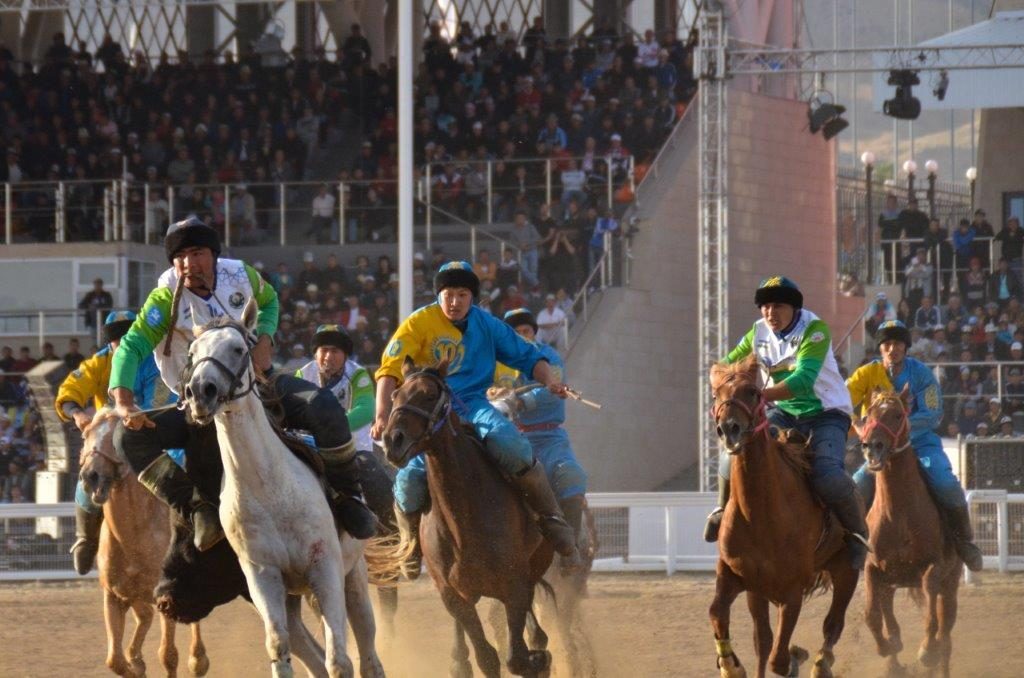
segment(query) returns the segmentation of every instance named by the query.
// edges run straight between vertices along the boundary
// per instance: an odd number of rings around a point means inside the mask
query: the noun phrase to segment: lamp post
[[[908,200],[915,198],[915,174],[917,169],[917,165],[915,161],[910,159],[905,161],[902,167],[908,178]]]
[[[872,202],[873,194],[873,184],[872,179],[875,156],[871,151],[865,151],[861,156],[861,161],[865,168],[866,212],[865,222],[866,228],[867,270],[866,283],[874,284],[874,239],[873,235],[874,231],[872,220],[873,212]]]
[[[965,175],[969,183],[970,193],[970,207],[972,214],[975,208],[975,192],[977,176],[977,168],[972,166],[967,169]]]
[[[929,217],[934,219],[936,214],[935,203],[935,185],[939,166],[935,160],[931,159],[925,162],[927,174],[928,187],[927,192],[927,197],[929,204]]]

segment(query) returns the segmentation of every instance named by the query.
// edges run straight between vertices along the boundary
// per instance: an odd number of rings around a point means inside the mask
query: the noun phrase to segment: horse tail
[[[535,589],[539,589],[549,597],[556,611],[558,610],[558,602],[556,592],[550,583],[542,577],[535,586]]]
[[[396,587],[400,579],[402,565],[414,549],[414,544],[410,543],[403,546],[400,537],[397,532],[392,534],[377,536],[365,541],[364,556],[367,563],[369,582],[375,586]]]
[[[922,608],[926,602],[926,598],[922,588],[919,585],[914,587],[908,587],[906,590],[910,598],[914,603],[917,608]]]
[[[816,595],[822,595],[828,592],[832,587],[832,581],[830,573],[826,570],[822,570],[818,572],[814,581],[804,592],[804,601]]]

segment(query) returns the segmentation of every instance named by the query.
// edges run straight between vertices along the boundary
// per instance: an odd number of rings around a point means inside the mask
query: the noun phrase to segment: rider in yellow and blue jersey
[[[543,466],[567,521],[573,529],[578,542],[581,528],[587,480],[587,475],[575,456],[568,434],[563,427],[565,420],[565,400],[553,394],[545,387],[516,372],[513,388],[535,387],[517,396],[518,415],[517,426],[530,443],[536,458]],[[505,313],[504,319],[523,339],[537,347],[559,380],[564,381],[564,361],[553,347],[536,341],[537,322],[530,309],[520,308]],[[502,372],[500,363],[496,376]]]
[[[517,430],[486,398],[486,391],[492,384],[497,360],[530,376],[559,396],[565,397],[565,388],[537,347],[524,341],[508,325],[477,307],[473,302],[479,293],[479,280],[468,263],[455,260],[442,266],[433,280],[438,301],[417,310],[402,322],[386,347],[377,373],[376,416],[371,433],[374,439],[380,439],[390,415],[393,393],[403,380],[402,365],[407,356],[420,366],[431,366],[444,359],[449,360],[446,382],[452,392],[455,410],[462,419],[471,425],[484,443],[485,450],[510,477],[539,518],[538,526],[560,554],[571,559],[576,553],[574,534],[561,512],[542,467],[534,461],[531,445]],[[403,540],[413,547],[403,569],[407,577],[413,578],[419,574],[418,533],[419,514],[427,497],[425,463],[422,455],[418,455],[397,474],[395,482],[396,514]]]
[[[926,481],[949,526],[957,553],[971,570],[978,571],[982,566],[982,553],[972,542],[973,532],[964,491],[952,470],[950,462],[935,431],[942,417],[941,392],[937,379],[929,367],[906,354],[912,343],[911,334],[904,324],[896,319],[882,323],[878,328],[876,337],[880,358],[858,368],[846,381],[854,407],[865,413],[875,390],[899,391],[908,386],[912,397],[909,415],[910,441]],[[875,480],[866,463],[852,476],[869,509],[874,498]]]
[[[91,402],[97,411],[108,403],[108,390],[113,354],[137,316],[131,310],[110,311],[106,318],[103,331],[106,345],[71,372],[60,385],[55,400],[55,410],[62,421],[73,422],[80,431],[84,431],[93,418],[86,412]],[[83,576],[91,570],[98,548],[103,515],[102,508],[91,501],[79,478],[75,492],[76,514],[76,540],[71,548],[75,569]],[[140,365],[135,377],[133,391],[136,402],[143,408],[151,408],[157,383],[160,377],[154,358],[151,354]]]

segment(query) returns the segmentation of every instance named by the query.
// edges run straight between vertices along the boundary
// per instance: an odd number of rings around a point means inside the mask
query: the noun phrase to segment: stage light
[[[816,90],[808,103],[808,114],[809,128],[812,134],[821,131],[824,138],[828,140],[834,137],[850,124],[841,117],[846,110],[844,106],[836,104],[832,101],[832,94],[825,90]]]
[[[920,101],[912,95],[912,86],[921,84],[916,71],[904,70],[895,70],[890,72],[887,84],[897,86],[894,98],[885,100],[883,104],[883,111],[885,115],[896,118],[912,120],[919,117],[921,109]]]
[[[939,73],[938,79],[932,91],[934,96],[940,101],[944,100],[949,84],[948,72],[942,69]]]

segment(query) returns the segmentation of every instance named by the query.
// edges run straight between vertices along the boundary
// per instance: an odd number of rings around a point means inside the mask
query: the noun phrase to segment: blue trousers
[[[854,488],[854,484],[846,473],[844,465],[845,446],[851,418],[841,411],[829,410],[810,417],[797,418],[777,408],[771,408],[768,413],[769,423],[782,429],[795,429],[804,435],[810,437],[810,444],[814,454],[811,467],[811,476],[812,486],[817,496],[827,504],[844,499]],[[731,455],[724,453],[719,456],[719,475],[725,479],[729,479]]]
[[[499,412],[483,397],[469,399],[456,408],[460,417],[472,426],[484,442],[486,451],[498,464],[501,469],[512,476],[517,476],[530,468],[533,463],[533,451],[530,444],[507,418]],[[396,474],[394,486],[395,501],[402,512],[409,513],[421,510],[426,502],[427,488],[425,461],[422,454],[416,456]]]
[[[930,489],[942,508],[951,509],[967,506],[964,491],[953,472],[948,458],[942,447],[940,437],[933,432],[929,431],[913,437],[911,442]],[[872,506],[875,490],[875,475],[869,471],[866,463],[852,476],[868,507]]]
[[[543,466],[557,499],[561,500],[586,493],[587,475],[576,459],[567,433],[563,428],[553,430],[529,432],[525,434],[532,447],[534,455]]]

